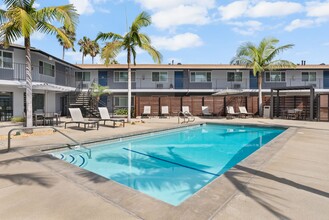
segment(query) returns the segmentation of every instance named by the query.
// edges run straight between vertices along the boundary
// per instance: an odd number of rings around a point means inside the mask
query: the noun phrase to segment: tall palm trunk
[[[64,60],[65,52],[65,47],[63,46],[62,56],[62,60]]]
[[[30,37],[26,37],[25,39],[24,37],[25,50],[26,56],[25,54],[26,64],[26,125],[27,127],[31,127],[33,126],[32,111],[32,81],[31,66],[31,62],[30,43]]]
[[[261,117],[263,116],[262,107],[262,77],[263,73],[261,71],[258,75],[258,90],[259,104],[258,109],[259,107],[258,111],[259,109],[259,116]]]
[[[131,68],[130,66],[131,62],[130,58],[131,56],[130,52],[131,53],[130,49],[128,49],[127,56],[128,72],[128,115],[127,122],[129,123],[131,120]]]
[[[84,64],[84,54],[82,54],[82,64]]]
[[[94,57],[92,57],[92,64],[94,64]]]

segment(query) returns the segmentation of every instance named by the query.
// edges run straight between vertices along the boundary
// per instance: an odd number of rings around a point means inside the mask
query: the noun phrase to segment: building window
[[[51,64],[41,61],[39,61],[39,74],[41,74],[54,77],[55,75],[55,66]]]
[[[13,54],[12,52],[4,51],[0,50],[0,68],[7,68],[12,69],[13,67]]]
[[[227,81],[230,82],[241,82],[242,80],[242,72],[228,72],[227,75]]]
[[[193,82],[211,82],[211,72],[203,72],[199,71],[201,72],[191,72],[191,76],[190,81]]]
[[[155,82],[167,82],[168,80],[168,73],[166,72],[152,72],[152,81]]]
[[[119,71],[121,72],[117,71],[119,72],[114,72],[114,81],[117,82],[128,82],[128,72],[126,71]],[[135,82],[135,71],[134,73],[132,70],[131,75],[132,82]]]
[[[90,72],[75,72],[75,80],[78,81],[90,81]]]
[[[273,71],[271,72],[265,72],[265,78],[266,82],[285,82],[285,72]]]
[[[316,72],[302,72],[302,81],[305,82],[310,81],[314,81],[312,82],[316,81]]]
[[[126,96],[114,96],[114,107],[115,109],[122,108],[127,108],[128,106],[128,97]],[[132,97],[131,102],[133,108],[134,105],[134,97]]]

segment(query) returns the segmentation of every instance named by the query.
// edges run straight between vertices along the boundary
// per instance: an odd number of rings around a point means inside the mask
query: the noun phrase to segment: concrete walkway
[[[2,219],[140,219],[314,219],[329,219],[329,123],[285,120],[251,119],[198,119],[195,123],[207,121],[219,123],[242,123],[292,126],[291,135],[277,144],[277,149],[270,154],[265,154],[272,150],[263,148],[249,158],[236,166],[203,189],[195,197],[209,194],[209,199],[203,200],[196,198],[189,199],[177,208],[148,199],[138,200],[135,190],[126,191],[107,180],[94,174],[76,175],[77,171],[81,173],[80,169],[53,158],[39,151],[48,147],[68,144],[70,141],[65,139],[58,134],[47,131],[29,137],[17,136],[12,139],[12,150],[8,153],[0,152],[0,211]],[[103,139],[128,134],[146,132],[156,129],[163,129],[178,126],[176,118],[165,119],[151,118],[142,123],[139,119],[134,126],[129,124],[124,128],[120,127],[101,126],[99,131],[91,130],[84,132],[75,128],[61,129],[67,134],[81,142]],[[0,127],[0,136],[5,135],[13,127]],[[7,145],[5,139],[0,139],[0,149],[5,149]],[[211,206],[209,201],[215,201],[216,206]],[[257,155],[259,159],[264,154],[264,161],[258,160]],[[114,187],[112,192],[108,191],[108,187]]]

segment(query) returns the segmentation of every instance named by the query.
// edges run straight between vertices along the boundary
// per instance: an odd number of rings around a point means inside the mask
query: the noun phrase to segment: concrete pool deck
[[[240,163],[226,173],[209,184],[179,206],[174,207],[149,197],[123,186],[42,153],[39,149],[71,143],[56,133],[49,132],[29,137],[19,137],[12,139],[12,150],[8,153],[0,153],[0,212],[3,219],[133,219],[310,219],[329,219],[329,122],[310,122],[289,120],[249,119],[205,119],[197,118],[196,123],[206,122],[225,123],[246,123],[262,125],[275,125],[292,126],[279,139],[274,141],[267,147],[262,148]],[[177,126],[177,117],[167,119],[160,119],[156,118],[144,119],[145,123],[114,128],[101,126],[99,131],[93,130],[83,131],[70,128],[61,130],[81,142],[85,142],[127,134],[145,132],[156,129],[163,129]],[[12,127],[0,127],[0,135],[5,135]],[[0,139],[0,148],[5,149],[7,145],[5,139]]]

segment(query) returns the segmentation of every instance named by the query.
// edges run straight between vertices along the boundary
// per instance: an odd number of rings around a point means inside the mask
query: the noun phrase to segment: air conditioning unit
[[[241,88],[241,84],[234,84],[233,87],[235,89],[240,89]]]
[[[156,88],[161,89],[163,89],[163,84],[156,84]]]

